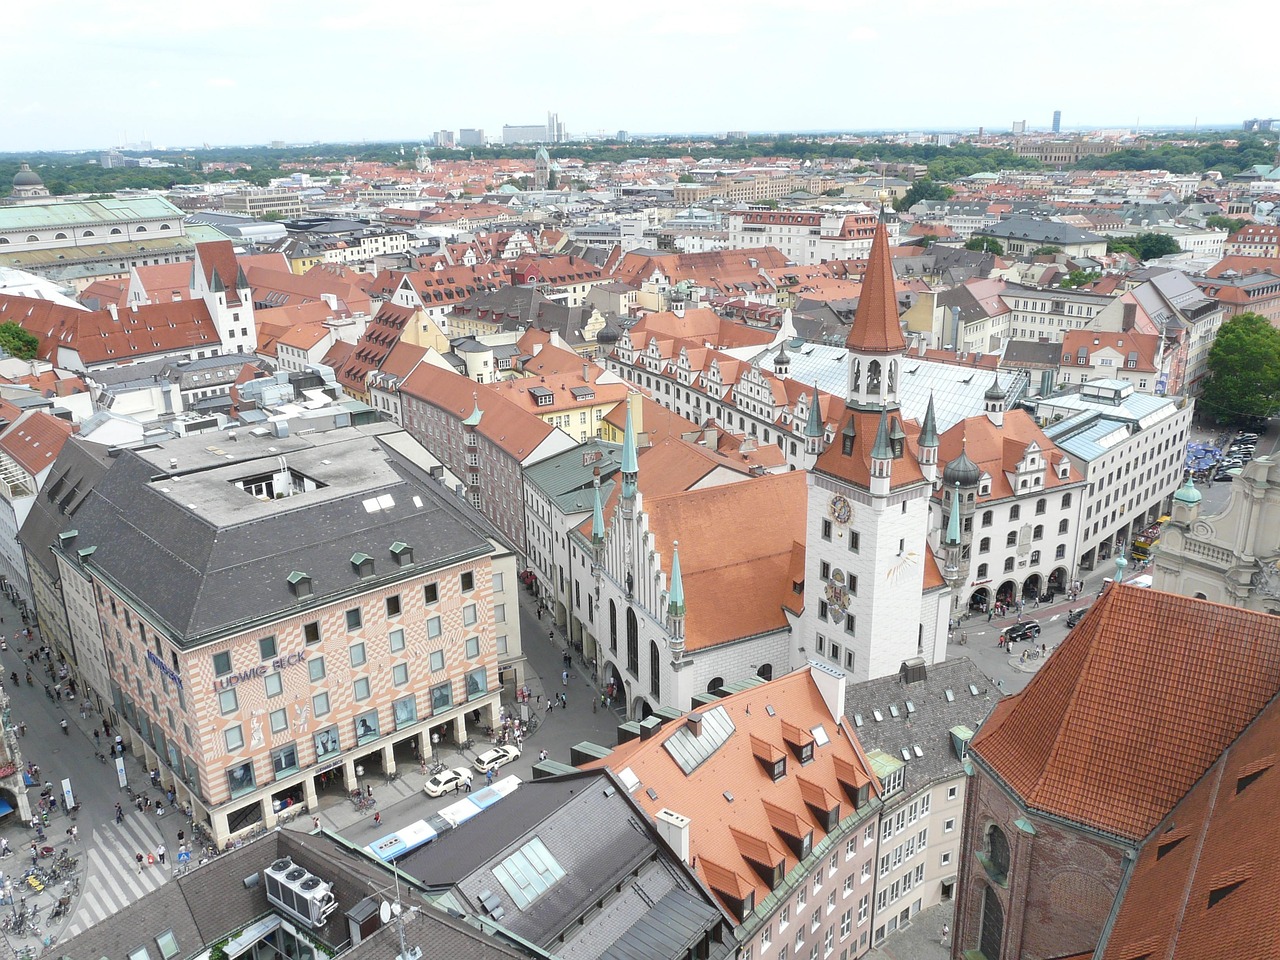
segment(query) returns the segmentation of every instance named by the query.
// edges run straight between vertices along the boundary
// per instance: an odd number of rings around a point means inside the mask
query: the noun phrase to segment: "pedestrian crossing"
[[[129,813],[120,825],[112,821],[93,830],[91,842],[83,853],[87,866],[78,901],[75,905],[71,923],[61,935],[63,940],[78,934],[156,889],[169,880],[172,874],[172,850],[165,866],[158,863],[138,869],[136,854],[153,855],[160,842],[171,847],[151,818],[144,814]]]

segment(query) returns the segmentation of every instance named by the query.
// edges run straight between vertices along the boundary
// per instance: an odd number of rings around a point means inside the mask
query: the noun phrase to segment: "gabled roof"
[[[229,306],[237,306],[241,303],[238,292],[239,282],[242,278],[231,240],[196,243],[196,262],[203,273],[208,289],[225,291],[226,301]]]
[[[991,491],[979,500],[987,501],[1055,489],[1066,484],[1079,483],[1083,477],[1073,466],[1066,481],[1058,477],[1057,470],[1066,455],[1049,440],[1029,413],[1019,408],[1004,412],[1002,427],[996,427],[986,415],[970,417],[954,425],[942,435],[939,450],[939,464],[944,466],[964,454],[991,478]],[[1041,457],[1046,463],[1043,486],[1030,490],[1014,490],[1009,477],[1032,442],[1039,447]],[[934,496],[942,497],[939,490]]]
[[[870,486],[872,453],[881,418],[880,411],[861,411],[847,409],[837,423],[834,440],[818,458],[813,468],[817,472],[829,474],[865,488]],[[889,413],[890,425],[895,418],[906,434],[902,456],[891,460],[890,485],[896,487],[925,481],[917,459],[916,444],[919,428],[912,420],[903,421],[901,411],[895,410]],[[852,427],[855,432],[850,456],[843,453],[844,435]]]
[[[1001,702],[971,744],[971,752],[980,757],[1028,806],[1131,841],[1149,835],[1280,689],[1280,620],[1269,615],[1153,590],[1112,584],[1023,691]]]
[[[482,414],[476,431],[509,455],[522,462],[534,453],[537,448],[556,428],[498,394],[484,390],[482,386],[449,370],[423,363],[418,365],[404,380],[400,389],[402,396],[420,400],[441,409],[461,421],[470,417],[478,404]]]
[[[753,894],[755,906],[762,905],[772,892],[751,861],[765,851],[780,858],[784,877],[799,863],[785,831],[804,831],[816,848],[827,835],[805,798],[825,797],[838,802],[838,823],[858,814],[849,793],[865,785],[868,796],[861,816],[869,816],[880,788],[857,738],[831,712],[813,675],[818,668],[810,667],[723,698],[699,711],[702,721],[701,735],[694,735],[686,720],[665,723],[648,739],[635,739],[618,746],[609,756],[586,766],[606,766],[618,773],[628,769],[642,785],[631,795],[651,818],[664,808],[689,819],[689,851],[694,871],[718,899],[734,924],[742,922],[732,901]],[[801,766],[784,738],[783,725],[787,723],[806,732],[821,726],[828,740],[814,745],[814,760]],[[755,754],[762,749],[785,758],[786,775],[775,782]]]
[[[11,457],[29,474],[34,477],[53,464],[67,440],[77,429],[72,423],[41,410],[32,410],[24,413],[6,427],[0,435],[0,449]]]

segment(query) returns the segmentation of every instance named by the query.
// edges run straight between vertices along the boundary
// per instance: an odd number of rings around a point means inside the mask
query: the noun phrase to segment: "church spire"
[[[809,406],[804,435],[808,438],[821,438],[825,436],[825,428],[822,417],[819,391],[815,380],[814,387]]]
[[[597,552],[603,544],[605,533],[605,528],[599,478],[599,471],[597,467],[594,479],[594,499],[592,519],[591,536],[593,551]]]
[[[933,395],[931,391],[918,443],[922,447],[937,448],[940,444],[939,438],[936,427],[936,421]]]
[[[907,347],[900,328],[894,277],[886,227],[882,223],[877,226],[865,273],[863,277],[857,310],[845,344],[852,350],[864,354],[902,354]]]
[[[671,635],[671,651],[674,658],[679,659],[684,652],[686,607],[678,549],[679,540],[672,542],[672,561],[670,583],[668,594],[668,625]]]

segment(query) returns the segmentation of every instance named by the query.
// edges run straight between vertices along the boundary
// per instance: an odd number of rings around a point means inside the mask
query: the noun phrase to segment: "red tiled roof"
[[[1280,618],[1149,589],[1111,585],[1023,692],[1000,701],[970,746],[1029,807],[1135,841],[1150,833],[1280,689]]]
[[[869,487],[871,476],[871,455],[881,416],[878,411],[862,411],[847,409],[837,422],[834,440],[818,458],[813,469],[845,480],[865,488]],[[890,476],[891,488],[924,481],[915,450],[919,427],[912,421],[902,421],[900,411],[892,411],[889,415],[889,425],[892,429],[893,418],[897,418],[906,436],[903,455],[891,461]],[[856,430],[850,456],[843,453],[844,433],[851,422]]]
[[[1129,960],[1144,956],[1178,959],[1219,957],[1258,958],[1274,956],[1280,939],[1280,912],[1275,907],[1275,892],[1280,878],[1280,769],[1276,766],[1280,729],[1280,702],[1272,701],[1246,731],[1234,741],[1146,841],[1123,894],[1100,960]]]
[[[29,411],[19,417],[0,433],[0,448],[11,457],[30,475],[36,476],[43,470],[53,464],[66,441],[77,430],[73,424],[43,411]]]
[[[762,855],[782,864],[785,877],[798,863],[786,835],[790,830],[812,835],[815,848],[827,835],[804,798],[819,794],[838,800],[838,821],[849,817],[855,809],[843,784],[854,774],[874,798],[879,788],[860,744],[844,723],[831,715],[809,669],[801,669],[765,685],[723,698],[703,710],[724,710],[735,731],[704,761],[686,774],[664,746],[670,738],[688,736],[686,721],[666,722],[650,739],[634,739],[617,747],[608,757],[585,766],[630,769],[646,789],[636,790],[634,798],[651,818],[664,808],[689,818],[689,852],[693,870],[721,900],[727,915],[734,917],[732,900],[743,900],[752,891],[758,906],[770,895],[770,888],[751,863]],[[801,767],[786,746],[782,730],[783,718],[807,730],[822,724],[831,740],[814,750],[814,760]],[[787,775],[775,782],[754,755],[759,748],[786,759]]]
[[[855,317],[845,344],[851,349],[866,353],[900,353],[906,349],[900,326],[894,275],[889,249],[887,232],[882,224],[877,229],[872,246]]]
[[[215,272],[225,290],[226,302],[230,307],[241,304],[237,290],[237,280],[239,269],[232,243],[227,240],[206,242],[196,244],[196,259],[204,273],[206,282],[212,289]]]

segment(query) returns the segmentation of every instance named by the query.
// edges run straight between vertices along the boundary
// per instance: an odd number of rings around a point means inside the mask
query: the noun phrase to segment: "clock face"
[[[848,499],[841,495],[837,494],[831,498],[829,506],[829,511],[832,518],[838,525],[845,525],[851,520],[852,514],[852,506]]]

